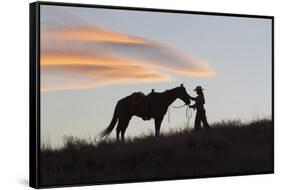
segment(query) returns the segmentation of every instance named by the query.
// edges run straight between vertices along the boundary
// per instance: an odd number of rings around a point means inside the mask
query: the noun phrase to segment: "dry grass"
[[[251,123],[245,124],[235,121],[222,122],[213,125],[210,131],[188,131],[184,130],[180,131],[174,131],[168,134],[163,135],[156,139],[152,136],[141,137],[127,140],[125,144],[112,141],[102,142],[96,145],[90,140],[80,139],[73,137],[65,137],[63,149],[53,149],[47,146],[41,148],[41,186],[60,185],[82,183],[95,183],[131,181],[147,181],[160,179],[179,178],[189,178],[211,176],[218,176],[242,174],[246,174],[269,173],[273,172],[273,128],[271,120],[259,120]]]

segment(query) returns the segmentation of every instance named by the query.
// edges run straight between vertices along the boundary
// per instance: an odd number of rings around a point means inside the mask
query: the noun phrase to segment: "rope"
[[[168,108],[168,123],[170,123],[170,105]]]
[[[185,104],[180,106],[175,106],[171,105],[170,107],[177,108],[181,108],[188,105]],[[187,108],[188,108],[188,107],[187,106]]]
[[[189,109],[190,111],[188,114],[188,108],[187,106],[186,113],[187,123],[187,127],[189,127],[190,119],[192,118],[193,110],[191,109]]]
[[[187,125],[188,126],[189,126],[189,122],[192,116],[192,112],[194,112],[190,109],[192,111],[188,112],[189,108],[186,104],[180,106],[176,106],[170,105],[168,108],[168,123],[170,123],[170,107],[174,108],[178,109],[176,108],[181,108],[185,106],[186,106],[186,114],[185,115],[188,120]]]

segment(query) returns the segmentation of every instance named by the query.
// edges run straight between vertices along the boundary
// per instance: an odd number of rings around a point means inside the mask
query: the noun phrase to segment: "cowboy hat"
[[[194,90],[195,91],[200,91],[204,90],[201,86],[197,86]]]

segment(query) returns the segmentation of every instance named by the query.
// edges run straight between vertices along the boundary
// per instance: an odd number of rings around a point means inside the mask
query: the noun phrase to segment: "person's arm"
[[[197,97],[193,97],[188,94],[189,98],[194,101],[196,101]]]
[[[189,108],[191,108],[195,109],[196,108],[196,104],[192,104],[194,105],[190,105]]]
[[[189,106],[189,108],[193,108],[195,111],[196,107],[196,101],[198,97],[191,97],[188,93],[188,95],[191,100],[195,101],[195,104]]]

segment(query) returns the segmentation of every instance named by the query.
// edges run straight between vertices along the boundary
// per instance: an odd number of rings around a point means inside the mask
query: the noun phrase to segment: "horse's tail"
[[[118,118],[118,113],[119,105],[117,102],[117,104],[114,111],[113,117],[109,125],[106,129],[101,132],[99,136],[102,138],[109,135],[111,133],[115,126],[117,122]]]

